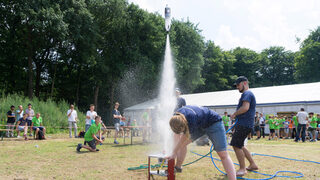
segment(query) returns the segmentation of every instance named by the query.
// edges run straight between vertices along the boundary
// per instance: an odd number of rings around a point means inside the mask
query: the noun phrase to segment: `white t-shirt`
[[[264,124],[265,119],[262,117],[260,117],[259,122],[260,126],[262,124]]]
[[[296,116],[297,116],[298,120],[298,123],[301,124],[307,124],[307,119],[308,115],[307,112],[301,111],[299,112],[298,112]]]
[[[68,116],[70,114],[71,110],[70,108],[67,112],[68,119],[69,122],[76,122],[77,114],[76,110],[73,110],[70,116]]]
[[[94,111],[90,112],[92,111],[87,111],[86,116],[89,116],[90,118],[91,119],[86,118],[86,124],[91,125],[91,120],[94,120],[95,118],[96,115],[97,117],[97,113]]]

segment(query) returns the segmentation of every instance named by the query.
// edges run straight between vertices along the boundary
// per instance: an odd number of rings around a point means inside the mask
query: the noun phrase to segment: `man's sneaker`
[[[82,144],[78,144],[77,148],[76,149],[79,153],[81,148],[82,148]]]
[[[17,136],[17,138],[21,138],[21,136]]]
[[[99,149],[96,149],[96,151],[99,151]]]
[[[24,134],[24,140],[27,141],[28,139],[26,134]]]
[[[29,137],[32,137],[34,135],[30,134],[29,133]]]
[[[118,144],[120,143],[116,140],[114,140],[114,144]]]
[[[173,168],[175,168],[174,171],[176,173],[182,173],[182,168],[180,168],[176,166]]]

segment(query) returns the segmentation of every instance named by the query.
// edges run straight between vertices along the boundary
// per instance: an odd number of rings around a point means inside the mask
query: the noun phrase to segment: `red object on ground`
[[[167,170],[163,170],[151,171],[151,158],[164,158],[163,156],[155,155],[149,155],[148,158],[148,180],[152,179],[151,178],[151,176],[155,175],[162,176],[166,176],[167,178],[167,180],[175,180],[175,175],[174,171],[175,161],[174,159],[167,159]]]

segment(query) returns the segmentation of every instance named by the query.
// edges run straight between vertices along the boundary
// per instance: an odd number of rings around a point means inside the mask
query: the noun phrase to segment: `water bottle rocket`
[[[169,5],[166,5],[165,10],[165,28],[167,32],[168,33],[170,29],[171,25],[171,11],[170,7],[167,6]]]

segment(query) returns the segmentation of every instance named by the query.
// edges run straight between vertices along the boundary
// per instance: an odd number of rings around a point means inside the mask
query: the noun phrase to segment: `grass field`
[[[147,163],[147,156],[151,151],[156,152],[157,146],[139,143],[141,139],[135,139],[134,145],[124,145],[122,138],[119,145],[112,144],[113,140],[112,138],[107,139],[103,145],[97,145],[101,152],[90,153],[84,149],[79,153],[76,152],[76,145],[84,140],[82,139],[69,139],[67,134],[63,135],[60,134],[56,135],[49,135],[47,140],[42,141],[30,140],[25,143],[22,139],[10,138],[6,138],[0,142],[0,179],[112,179],[147,179],[147,170],[128,171],[127,168]],[[290,158],[309,160],[320,162],[320,142],[312,143],[295,143],[290,140],[268,141],[263,139],[261,140],[250,140],[247,147],[253,152],[257,153],[282,156]],[[272,174],[279,170],[284,170],[297,171],[304,174],[304,178],[299,179],[320,179],[320,165],[318,164],[292,161],[260,156],[254,156],[261,172],[265,173]],[[176,179],[195,179],[199,180],[204,179],[227,179],[223,175],[214,168],[209,158],[205,158],[195,163],[183,168],[183,173],[176,174]],[[201,154],[205,154],[211,149],[207,146],[203,147],[196,146],[192,144],[187,148]],[[185,162],[189,162],[200,157],[189,152]],[[245,178],[267,178],[250,172]],[[233,161],[237,163],[234,153],[230,152]],[[222,169],[221,163],[217,161],[218,167]],[[157,176],[155,179],[166,179]],[[126,143],[130,143],[127,138]],[[284,178],[275,178],[278,179],[286,179]],[[217,157],[216,153],[213,157]]]

